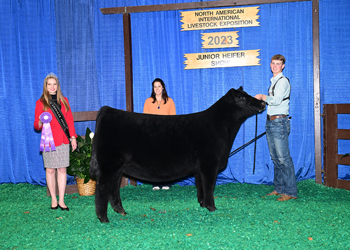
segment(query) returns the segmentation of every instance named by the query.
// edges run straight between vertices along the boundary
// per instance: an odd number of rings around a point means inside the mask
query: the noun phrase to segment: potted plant
[[[89,195],[94,195],[96,186],[96,181],[90,179],[90,175],[89,170],[90,166],[91,156],[92,140],[94,135],[88,127],[86,131],[85,137],[78,136],[77,141],[77,149],[70,153],[70,164],[67,169],[67,173],[72,176],[74,176],[77,182],[78,189],[80,196]]]

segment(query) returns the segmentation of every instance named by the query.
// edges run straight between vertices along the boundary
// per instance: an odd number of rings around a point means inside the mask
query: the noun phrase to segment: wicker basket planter
[[[76,139],[77,145],[77,149],[70,152],[69,162],[70,164],[67,169],[67,174],[75,177],[77,184],[78,191],[81,196],[90,196],[95,194],[96,182],[90,179],[90,174],[89,172],[91,159],[92,149],[92,140],[94,135],[88,127],[86,130],[85,136],[78,135]],[[86,182],[84,185],[84,181]]]
[[[91,179],[86,183],[84,185],[84,179],[78,178],[76,178],[77,185],[79,194],[81,196],[91,196],[95,194],[96,185],[96,181]]]

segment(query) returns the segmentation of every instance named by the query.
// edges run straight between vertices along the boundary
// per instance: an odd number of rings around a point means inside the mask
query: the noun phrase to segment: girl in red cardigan
[[[39,117],[44,112],[48,112],[51,114],[52,118],[50,125],[56,150],[43,151],[44,166],[46,170],[46,182],[51,195],[51,209],[59,209],[69,211],[69,209],[64,202],[64,197],[67,177],[66,173],[66,169],[69,165],[69,141],[51,109],[49,101],[50,100],[57,103],[67,123],[69,129],[71,145],[73,151],[76,149],[77,145],[76,139],[77,137],[74,126],[74,122],[72,112],[69,105],[68,99],[62,95],[59,81],[56,75],[52,73],[49,73],[44,80],[43,92],[39,100],[36,102],[34,128],[37,130],[42,130],[43,124]],[[59,196],[59,200],[57,201],[55,185],[56,181],[56,169],[57,171],[57,179]]]

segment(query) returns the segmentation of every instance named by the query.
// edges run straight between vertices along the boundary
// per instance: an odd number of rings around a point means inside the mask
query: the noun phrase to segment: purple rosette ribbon
[[[44,151],[44,147],[45,149],[45,151],[50,151],[50,145],[52,151],[57,149],[56,148],[54,142],[51,128],[50,123],[52,119],[52,115],[48,112],[43,112],[40,116],[39,118],[43,125],[41,136],[40,147],[40,151]]]

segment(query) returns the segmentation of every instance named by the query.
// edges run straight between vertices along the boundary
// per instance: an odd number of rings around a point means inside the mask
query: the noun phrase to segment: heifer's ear
[[[241,86],[236,90],[239,91],[241,93],[247,94],[243,89],[243,87]]]

